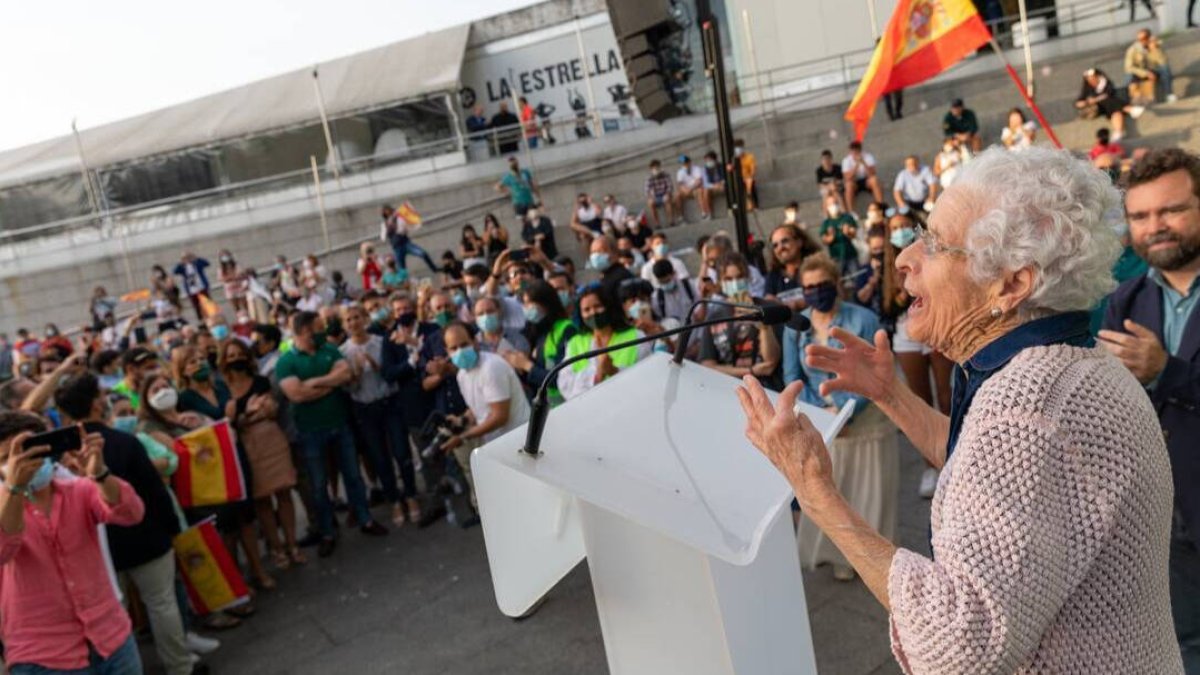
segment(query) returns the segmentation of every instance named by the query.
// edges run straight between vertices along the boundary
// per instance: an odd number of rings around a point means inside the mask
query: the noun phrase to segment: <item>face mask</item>
[[[794,223],[796,219],[796,211],[788,209],[784,211],[785,218],[785,222]]]
[[[705,166],[710,169],[715,168],[716,164],[714,161],[705,161]]]
[[[448,309],[435,314],[434,319],[435,323],[440,327],[444,328],[449,325],[453,319],[453,315]]]
[[[113,374],[111,375],[102,375],[98,377],[98,382],[103,389],[111,390],[120,383],[123,377],[119,374]]]
[[[641,319],[643,311],[647,309],[647,305],[639,300],[630,305],[627,311],[628,316],[630,320],[635,322]]]
[[[840,205],[839,207],[837,204],[827,207],[827,212],[830,218],[837,218],[841,213]]]
[[[472,288],[468,287],[466,293],[468,298],[472,303],[482,297],[483,293],[482,287],[476,287]]]
[[[726,280],[722,282],[722,289],[725,296],[731,297],[743,294],[748,291],[748,279],[738,279]]]
[[[371,314],[371,318],[374,322],[378,323],[382,323],[386,321],[389,316],[389,311],[384,308],[380,308],[375,311]]]
[[[816,311],[827,312],[833,308],[838,298],[837,288],[835,284],[831,283],[825,283],[813,289],[805,289],[803,293],[806,303]]]
[[[592,268],[598,270],[606,270],[610,265],[610,258],[608,253],[591,253],[589,257],[589,262]]]
[[[915,231],[911,228],[902,228],[892,232],[890,236],[890,241],[892,245],[898,248],[904,248],[910,245],[916,238]]]
[[[603,329],[609,326],[608,315],[602,312],[583,319],[584,324],[591,330]]]
[[[398,322],[401,326],[408,327],[414,326],[417,320],[417,315],[412,312],[407,312],[402,314],[398,318]]]
[[[196,382],[207,382],[211,374],[211,366],[207,363],[203,363],[196,372],[191,375],[191,379]]]
[[[880,252],[871,252],[871,258],[877,260],[882,261],[884,258],[884,252],[880,251]]]
[[[557,295],[564,308],[571,306],[571,295],[569,291],[565,290],[557,290]]]
[[[538,220],[539,214],[536,210],[530,209],[526,215],[530,222],[534,222]],[[580,208],[586,207],[586,204],[580,204]]]
[[[178,402],[178,393],[174,388],[168,387],[158,391],[151,395],[148,401],[149,405],[155,410],[161,412],[174,411]]]
[[[461,370],[469,370],[475,367],[478,360],[478,353],[474,346],[470,346],[461,348],[449,356],[451,361],[455,366]]]
[[[661,284],[661,289],[666,293],[671,293],[675,291],[678,285],[676,280],[672,279],[671,281]]]
[[[30,480],[28,484],[29,489],[35,492],[45,488],[50,482],[54,474],[54,463],[47,457],[34,475]]]
[[[216,351],[206,353],[206,360],[210,368],[211,369],[216,367],[218,360],[218,355]]]
[[[669,248],[667,244],[659,244],[654,246],[653,251],[655,255],[661,258],[667,256],[669,252]]]
[[[527,322],[535,324],[541,322],[544,317],[544,313],[538,305],[528,305],[523,308],[524,315]]]
[[[132,434],[136,432],[138,421],[137,416],[131,415],[126,416],[121,416],[114,418],[112,428],[125,433]]]
[[[212,336],[219,341],[225,340],[229,335],[229,330],[227,326],[222,324],[213,327],[209,330]]]
[[[460,306],[464,305],[467,300],[466,294],[460,291],[458,291],[451,294],[451,298],[455,305]]]
[[[46,328],[45,333],[46,337],[50,338],[58,336],[58,331],[53,328]]]
[[[325,345],[327,341],[327,336],[326,331],[314,331],[312,334],[312,340],[314,347],[319,349]]]
[[[221,256],[219,260],[220,260],[221,263],[227,264],[231,262],[232,262],[232,258],[228,256]]]
[[[248,360],[242,359],[228,362],[227,366],[230,371],[248,374],[253,374],[254,370]]]
[[[500,325],[499,315],[495,314],[481,314],[476,319],[476,323],[480,330],[489,334],[498,332]]]
[[[744,153],[744,148],[740,147],[735,147],[734,152],[735,156],[742,156]]]

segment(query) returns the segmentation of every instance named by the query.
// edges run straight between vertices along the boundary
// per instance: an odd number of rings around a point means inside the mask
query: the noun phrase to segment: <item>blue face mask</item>
[[[640,320],[642,316],[643,310],[647,309],[647,305],[639,300],[633,303],[628,307],[627,312],[628,317],[631,321],[636,322]]]
[[[464,305],[467,301],[467,297],[465,293],[457,291],[451,294],[451,298],[454,303],[459,306]]]
[[[528,305],[523,308],[526,321],[532,323],[539,323],[544,317],[544,313],[538,305]]]
[[[675,291],[678,285],[676,280],[672,280],[668,282],[661,285],[661,289],[666,293],[671,293]]]
[[[832,310],[838,298],[838,290],[836,285],[832,282],[823,284],[811,289],[804,289],[803,294],[806,303],[816,311],[825,312]]]
[[[123,379],[121,373],[115,373],[110,375],[101,375],[98,377],[98,381],[101,387],[106,390],[110,390],[117,386],[121,381]]]
[[[890,241],[893,246],[903,249],[912,244],[916,237],[914,230],[911,228],[902,228],[892,232],[890,236]]]
[[[558,290],[557,294],[564,308],[569,308],[571,304],[571,296],[569,291],[563,290]]]
[[[211,334],[216,340],[221,341],[225,340],[229,335],[228,325],[220,324],[209,329]]]
[[[47,457],[29,482],[29,488],[36,492],[46,487],[51,482],[54,472],[54,463]]]
[[[747,292],[749,283],[747,279],[737,279],[727,280],[722,283],[723,292],[727,297],[731,297],[743,294]]]
[[[480,330],[486,333],[494,333],[498,331],[500,327],[500,322],[499,315],[495,314],[484,314],[476,317],[476,323]]]
[[[138,423],[138,417],[131,415],[129,416],[122,416],[114,418],[112,426],[115,429],[122,432],[130,434],[134,434],[136,431]]]
[[[656,256],[662,257],[666,257],[669,252],[669,246],[666,244],[658,244],[653,247],[653,251]]]
[[[474,346],[467,346],[460,349],[450,355],[451,362],[461,370],[470,370],[476,366],[478,359],[478,353]]]
[[[610,258],[608,253],[591,253],[589,257],[589,263],[592,268],[598,270],[607,270],[610,265]]]
[[[371,315],[372,320],[377,323],[382,323],[386,321],[389,317],[390,313],[386,308],[381,308],[374,311]]]

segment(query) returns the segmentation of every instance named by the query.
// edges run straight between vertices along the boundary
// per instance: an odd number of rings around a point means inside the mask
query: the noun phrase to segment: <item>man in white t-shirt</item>
[[[674,271],[674,278],[681,279],[689,279],[689,273],[683,261],[670,254],[670,248],[665,232],[656,232],[650,239],[650,257],[641,268],[640,273],[641,278],[652,283],[656,289],[660,287],[659,281],[653,271],[656,261],[665,260],[669,261]]]
[[[603,199],[603,204],[602,219],[607,220],[614,224],[624,223],[628,214],[626,207],[617,202],[615,196],[611,194],[606,194]]]
[[[849,145],[849,151],[847,155],[841,162],[844,183],[846,207],[853,212],[855,198],[859,192],[870,191],[875,202],[884,202],[884,195],[877,174],[877,163],[873,155],[863,151],[861,142],[855,141]]]
[[[698,166],[694,165],[687,155],[680,155],[680,161],[681,165],[676,176],[676,190],[675,195],[677,212],[681,215],[685,214],[684,207],[686,200],[695,199],[700,206],[702,220],[708,220],[712,217],[708,191],[705,187],[705,177],[704,170]]]
[[[472,505],[477,504],[470,464],[470,454],[476,448],[528,422],[530,409],[520,380],[511,366],[499,355],[480,351],[464,325],[452,324],[443,332],[446,351],[457,370],[457,384],[468,408],[463,420],[467,428],[446,442],[443,447],[454,454],[470,487]]]

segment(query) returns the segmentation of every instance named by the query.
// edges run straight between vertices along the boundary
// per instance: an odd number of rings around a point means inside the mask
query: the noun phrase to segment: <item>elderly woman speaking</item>
[[[1113,220],[1119,213],[1120,197],[1106,176],[1062,151],[1032,148],[1020,154],[990,150],[968,165],[938,202],[927,229],[895,261],[910,297],[908,333],[956,361],[951,416],[932,410],[898,380],[885,332],[876,333],[873,345],[843,331],[835,335],[843,347],[808,346],[807,363],[837,375],[821,385],[822,394],[839,389],[865,396],[880,406],[933,466],[943,468],[932,506],[932,559],[895,546],[870,528],[838,493],[831,479],[829,453],[809,420],[792,412],[799,388],[787,387],[774,407],[756,381],[748,377],[738,393],[748,421],[747,436],[788,479],[805,514],[837,545],[890,615],[893,653],[908,673],[1182,673],[1168,597],[1168,553],[1173,485],[1162,433],[1146,393],[1122,364],[1091,343],[1087,312],[1114,286],[1109,270],[1119,251]]]

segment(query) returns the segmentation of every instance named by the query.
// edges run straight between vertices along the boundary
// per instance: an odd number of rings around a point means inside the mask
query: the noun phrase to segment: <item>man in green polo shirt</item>
[[[358,464],[354,442],[349,426],[349,412],[340,387],[350,382],[353,376],[351,369],[338,349],[325,341],[325,322],[317,313],[301,312],[292,317],[293,349],[279,357],[274,370],[281,389],[292,404],[291,413],[295,422],[314,493],[314,500],[322,539],[318,551],[320,558],[331,555],[336,545],[333,505],[327,489],[326,448],[333,446],[349,502],[364,534],[377,536],[386,534],[387,530],[372,518]]]
[[[112,388],[113,392],[123,395],[130,401],[133,411],[137,412],[140,407],[140,396],[139,391],[147,375],[159,370],[159,364],[157,356],[145,347],[136,346],[126,351],[122,358],[123,378]]]

